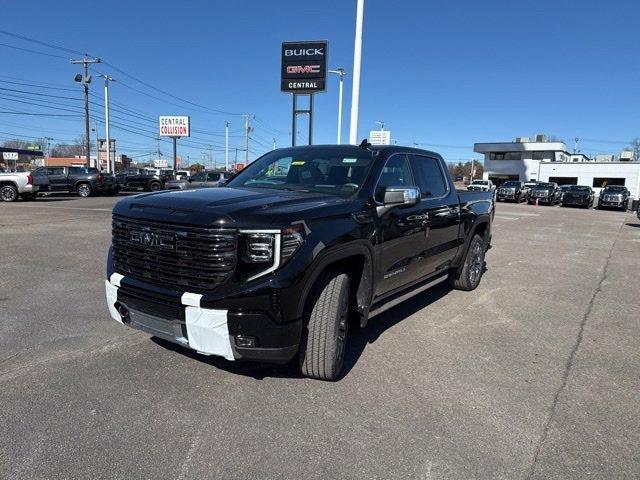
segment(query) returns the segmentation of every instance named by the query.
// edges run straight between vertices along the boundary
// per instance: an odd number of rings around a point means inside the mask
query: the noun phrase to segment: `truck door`
[[[427,216],[425,232],[425,249],[423,253],[423,274],[427,275],[441,269],[446,269],[455,256],[459,245],[460,209],[458,195],[447,178],[448,172],[444,171],[442,161],[438,158],[414,154],[409,155],[412,168],[422,195],[421,205],[423,211]]]
[[[426,217],[422,205],[419,201],[416,205],[409,207],[394,207],[378,216],[377,221],[376,245],[377,269],[376,273],[378,281],[375,295],[379,296],[419,279],[423,274],[421,253],[426,249],[425,234]],[[374,194],[375,200],[378,205],[382,205],[385,187],[398,186],[417,186],[412,174],[408,157],[404,154],[394,154],[388,158],[379,178]]]
[[[47,167],[40,167],[33,171],[32,175],[33,181],[34,186],[38,186],[40,191],[49,191],[50,183],[48,175],[48,171]]]
[[[66,167],[47,167],[48,171],[48,176],[50,184],[50,191],[68,191],[68,172]]]

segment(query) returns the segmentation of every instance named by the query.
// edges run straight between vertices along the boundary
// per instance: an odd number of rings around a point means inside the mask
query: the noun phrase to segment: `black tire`
[[[0,200],[4,202],[12,202],[16,201],[19,197],[18,190],[14,185],[10,184],[0,185]]]
[[[470,243],[462,266],[457,269],[451,271],[449,278],[450,284],[453,288],[460,290],[469,291],[474,290],[480,283],[484,270],[484,259],[486,251],[482,236],[475,234]]]
[[[299,354],[299,365],[301,373],[307,377],[324,380],[336,380],[339,376],[343,366],[349,321],[350,281],[347,274],[333,271],[328,271],[323,273],[317,283],[317,289],[302,337]]]
[[[22,200],[27,201],[32,201],[36,199],[37,197],[37,193],[27,193],[21,195]]]
[[[91,185],[88,183],[79,183],[76,188],[76,192],[80,197],[85,198],[90,197],[93,193]]]
[[[154,192],[158,191],[162,189],[162,185],[158,182],[151,182],[149,185],[149,191]]]

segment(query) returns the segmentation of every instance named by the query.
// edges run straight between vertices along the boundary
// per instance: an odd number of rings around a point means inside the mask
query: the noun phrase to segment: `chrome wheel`
[[[12,202],[18,199],[18,195],[17,189],[11,185],[5,185],[0,188],[0,199],[5,202]]]
[[[78,195],[85,198],[90,196],[91,194],[91,187],[87,184],[82,184],[77,187],[77,191]]]
[[[481,276],[484,263],[484,253],[481,242],[475,242],[470,252],[469,265],[469,279],[470,283],[474,286],[478,284]]]

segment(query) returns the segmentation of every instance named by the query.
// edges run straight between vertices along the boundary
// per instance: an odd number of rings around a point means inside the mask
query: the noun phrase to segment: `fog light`
[[[237,335],[235,336],[236,346],[239,347],[248,348],[252,348],[256,346],[256,339],[253,337],[241,335]]]

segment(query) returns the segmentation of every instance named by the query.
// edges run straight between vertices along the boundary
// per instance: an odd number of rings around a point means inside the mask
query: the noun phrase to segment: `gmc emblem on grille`
[[[131,242],[149,248],[159,248],[171,250],[175,250],[176,238],[174,235],[165,234],[147,231],[131,230],[129,238]]]

